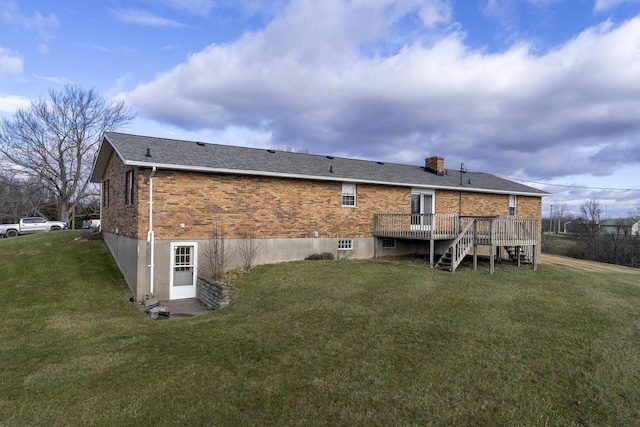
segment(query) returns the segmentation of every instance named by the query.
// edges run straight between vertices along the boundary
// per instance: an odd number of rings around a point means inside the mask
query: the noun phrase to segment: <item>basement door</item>
[[[170,281],[170,300],[176,299],[195,298],[196,294],[197,262],[197,243],[185,242],[171,244],[171,251],[172,255]]]

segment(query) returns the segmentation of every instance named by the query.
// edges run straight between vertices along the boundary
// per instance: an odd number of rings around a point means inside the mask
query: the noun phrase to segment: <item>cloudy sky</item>
[[[509,178],[555,193],[545,200],[543,215],[548,216],[551,204],[564,204],[575,214],[586,200],[599,200],[608,217],[624,216],[640,206],[640,0],[83,0],[61,2],[46,0],[0,1],[0,114],[9,115],[32,99],[70,83],[96,89],[107,98],[122,97],[139,113],[136,123],[124,131],[141,134],[265,148],[294,147],[316,153],[422,165],[426,156],[444,155],[447,168],[458,169],[463,162],[468,170],[487,172]]]

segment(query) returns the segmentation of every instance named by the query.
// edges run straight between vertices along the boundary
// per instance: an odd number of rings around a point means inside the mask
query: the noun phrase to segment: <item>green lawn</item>
[[[640,413],[640,274],[590,274],[543,265],[535,272],[530,268],[502,268],[495,272],[464,270],[451,274],[406,261],[306,261],[259,267],[237,283],[238,297],[232,306],[200,317],[167,321],[152,321],[127,299],[131,296],[103,241],[74,240],[75,231],[0,240],[0,426],[53,425],[354,425],[488,425],[613,426],[638,425]]]
[[[542,251],[545,253],[567,256],[575,256],[576,252],[579,251],[579,244],[576,235],[572,234],[559,234],[542,235]]]

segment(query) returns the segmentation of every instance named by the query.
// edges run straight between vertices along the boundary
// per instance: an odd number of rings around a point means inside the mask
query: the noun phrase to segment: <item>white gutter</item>
[[[147,241],[150,245],[150,263],[148,267],[150,268],[150,274],[149,278],[150,284],[149,289],[150,295],[154,295],[154,278],[155,256],[154,250],[155,248],[155,241],[153,227],[153,178],[155,174],[156,170],[156,166],[153,166],[148,179],[149,181],[149,228],[147,236]]]
[[[274,177],[337,182],[371,184],[390,186],[417,187],[433,190],[446,190],[483,193],[492,194],[502,194],[526,196],[543,197],[554,196],[550,193],[538,193],[522,191],[500,190],[496,190],[471,187],[446,186],[434,185],[422,185],[418,183],[410,183],[387,181],[383,181],[337,177],[336,178],[324,176],[275,172],[260,171],[233,169],[178,165],[158,163],[154,165],[148,162],[132,161],[124,161],[125,165],[144,167],[158,167],[166,169],[185,171],[243,175]]]
[[[99,214],[100,225],[97,231],[101,231],[102,221],[103,215],[103,211],[104,205],[103,207],[104,195],[104,184],[102,180],[100,183],[100,204],[99,202],[100,208],[100,216]]]

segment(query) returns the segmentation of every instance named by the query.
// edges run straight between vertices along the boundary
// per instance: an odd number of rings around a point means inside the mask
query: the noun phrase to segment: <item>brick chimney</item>
[[[444,157],[437,156],[433,156],[425,159],[425,167],[427,171],[439,175],[444,175]]]

